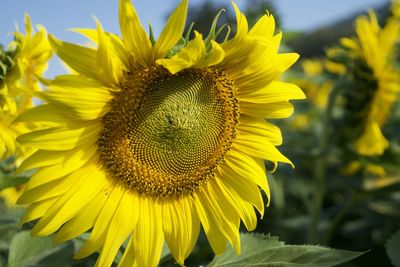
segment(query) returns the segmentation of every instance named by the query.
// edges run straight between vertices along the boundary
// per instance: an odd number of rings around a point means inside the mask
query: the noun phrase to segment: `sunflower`
[[[122,37],[105,31],[97,20],[97,29],[76,29],[98,45],[95,49],[64,42],[50,36],[50,41],[57,54],[77,73],[56,77],[41,96],[46,102],[19,116],[18,121],[58,123],[58,126],[25,134],[18,137],[20,143],[34,147],[39,150],[21,164],[19,171],[37,168],[18,203],[30,205],[21,223],[39,219],[32,231],[35,236],[45,236],[55,233],[55,242],[61,242],[74,238],[91,229],[90,237],[74,257],[79,259],[100,250],[97,266],[110,266],[121,245],[127,240],[127,245],[119,266],[157,266],[165,241],[178,264],[183,265],[195,244],[202,227],[214,252],[220,254],[225,250],[228,242],[240,252],[239,227],[241,220],[248,230],[254,230],[257,220],[255,209],[263,216],[264,204],[260,189],[270,196],[263,161],[292,163],[274,147],[282,143],[281,130],[263,118],[286,118],[294,111],[288,100],[305,98],[303,92],[295,85],[278,81],[279,76],[297,60],[298,54],[277,54],[282,34],[274,35],[274,18],[265,14],[250,31],[245,17],[236,6],[237,32],[233,38],[220,44],[199,34],[182,46],[182,36],[185,24],[188,1],[183,0],[169,18],[157,41],[150,37],[141,26],[139,18],[129,0],[119,0],[119,14]]]
[[[362,106],[362,110],[359,109],[359,105],[352,100],[350,104],[354,104],[357,108],[356,113],[363,114],[362,122],[362,132],[354,144],[355,149],[359,154],[368,156],[381,155],[389,145],[388,141],[382,133],[381,128],[389,115],[392,106],[395,101],[400,90],[400,76],[399,71],[395,69],[394,58],[395,47],[400,37],[400,22],[394,17],[390,18],[387,23],[383,28],[380,27],[375,13],[370,9],[368,17],[362,16],[356,19],[356,26],[357,38],[345,38],[341,40],[342,46],[346,48],[348,54],[352,61],[351,68],[348,72],[353,74],[353,78],[357,83],[355,89],[359,89],[360,92],[356,92],[363,103],[358,103]]]
[[[391,7],[392,15],[395,17],[400,18],[400,0],[392,0],[392,9]]]
[[[314,59],[303,60],[302,65],[304,75],[301,79],[295,80],[295,83],[299,85],[304,91],[308,99],[316,106],[320,108],[324,108],[326,106],[329,95],[333,86],[333,84],[331,80],[324,78],[325,66],[325,62],[321,60]]]
[[[14,141],[19,134],[29,131],[29,127],[23,123],[18,123],[12,124],[12,121],[24,110],[32,107],[32,94],[40,90],[38,79],[46,70],[48,61],[52,55],[52,50],[50,45],[47,40],[47,35],[46,31],[42,26],[38,26],[38,32],[34,33],[31,22],[30,17],[25,14],[25,35],[18,31],[14,32],[14,39],[4,51],[0,50],[0,63],[2,67],[0,71],[0,159],[16,154],[17,159],[22,158],[27,154],[27,149],[19,145]]]

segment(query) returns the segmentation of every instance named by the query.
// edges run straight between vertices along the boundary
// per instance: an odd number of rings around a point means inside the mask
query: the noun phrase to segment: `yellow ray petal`
[[[60,109],[65,109],[69,110],[65,113],[73,119],[90,120],[101,118],[105,113],[109,111],[109,107],[108,102],[113,98],[112,93],[113,89],[106,87],[101,83],[91,79],[87,79],[86,77],[71,75],[65,75],[63,76],[58,76],[49,86],[46,92],[42,94],[43,99],[47,100]]]
[[[154,61],[161,58],[164,58],[168,52],[182,37],[184,29],[186,22],[186,17],[188,4],[188,0],[183,0],[180,4],[174,11],[167,21],[166,25],[160,35],[160,36],[154,46],[153,52],[154,54],[153,59]]]
[[[238,229],[239,225],[239,218],[238,214],[234,211],[224,210],[220,203],[214,188],[215,186],[211,181],[206,184],[200,188],[199,192],[195,196],[195,202],[198,213],[207,237],[210,242],[214,242],[211,236],[213,232],[219,233],[212,228],[218,227],[220,231],[223,235],[231,244],[234,248],[235,246],[238,251],[240,248],[240,242]],[[219,251],[215,253],[220,253],[220,243],[216,243],[215,246]]]
[[[167,69],[173,74],[174,74],[184,69],[191,68],[203,68],[216,65],[222,61],[224,57],[224,52],[221,46],[217,43],[213,41],[211,42],[212,46],[210,51],[206,51],[206,47],[201,34],[195,31],[195,38],[188,43],[187,45],[171,58],[165,59],[160,59],[155,62],[160,65],[161,65]]]
[[[224,173],[234,173],[234,176],[240,178],[244,179],[248,183],[254,183],[264,190],[267,195],[268,199],[270,199],[270,192],[267,178],[265,170],[263,161],[258,161],[252,157],[232,149],[226,154],[226,164],[221,164],[220,168],[226,171]]]
[[[241,112],[248,115],[256,118],[261,119],[267,118],[274,119],[286,118],[292,115],[294,111],[294,106],[290,103],[285,101],[266,104],[264,103],[255,103],[240,101],[239,104]]]
[[[200,222],[191,199],[185,198],[169,203],[163,204],[163,229],[166,241],[171,252],[174,257],[180,265],[184,266],[184,261],[188,256],[192,250],[197,240],[200,229]]]
[[[60,165],[60,169],[65,168],[76,166],[81,166],[93,156],[95,151],[95,146],[83,146],[82,148],[76,149],[69,151],[56,151],[40,150],[36,152],[27,158],[17,169],[17,173],[21,173],[31,169],[53,165]]]
[[[152,63],[151,58],[152,46],[150,40],[145,31],[141,25],[139,18],[137,14],[130,1],[131,0],[119,0],[119,18],[121,31],[125,45],[128,51],[132,56],[134,61],[138,63],[143,66],[150,66]]]
[[[129,192],[125,192],[122,198],[117,207],[114,215],[110,223],[103,247],[99,257],[96,263],[96,266],[111,266],[115,256],[123,242],[124,242],[135,227],[138,220],[139,214],[139,210],[137,209],[139,201],[137,195],[132,194]]]
[[[68,128],[52,128],[43,130],[39,130],[24,134],[18,137],[16,140],[22,144],[28,144],[39,149],[48,150],[70,150],[75,148],[85,143],[88,144],[88,142],[93,144],[97,140],[97,136],[101,129],[100,122],[88,124],[86,127]]]
[[[124,68],[129,68],[130,66],[128,55],[128,53],[123,42],[118,35],[111,33],[105,33],[107,38],[109,38],[111,52],[117,57],[118,57],[121,62],[122,63]],[[79,28],[75,28],[71,30],[78,33],[79,33],[86,37],[93,42],[98,45],[99,43],[99,36],[97,30],[93,29]]]
[[[268,139],[262,136],[252,135],[254,134],[248,134],[250,135],[240,133],[235,140],[235,146],[238,150],[242,151],[250,156],[254,157],[268,160],[274,163],[281,162],[287,163],[293,166],[292,162],[286,157],[282,154],[279,151]]]
[[[96,149],[92,146],[91,150],[83,150],[76,155],[79,155],[80,153],[84,154],[83,159],[77,158],[69,158],[66,162],[50,166],[45,167],[38,170],[31,178],[26,185],[26,190],[36,188],[34,187],[40,186],[46,183],[57,180],[77,170],[82,167],[85,163],[92,164],[97,164],[98,157],[95,153]]]
[[[251,87],[247,88],[242,88],[238,91],[238,95],[239,99],[246,102],[259,103],[271,103],[291,100],[294,99],[304,99],[306,98],[304,93],[297,85],[280,81],[274,81],[269,84],[257,90]]]
[[[62,195],[69,190],[72,186],[79,178],[79,177],[72,175],[63,178],[46,183],[28,190],[24,190],[24,192],[18,200],[17,204],[28,204],[41,201],[46,199],[51,198]]]
[[[49,41],[53,48],[56,52],[58,56],[74,70],[79,73],[89,78],[98,79],[97,72],[96,51],[92,49],[62,41],[57,39],[53,36],[49,34]]]
[[[249,36],[253,37],[258,39],[259,38],[266,42],[271,41],[271,37],[272,38],[275,31],[275,20],[273,16],[271,15],[263,15],[256,23],[251,29],[249,32]]]
[[[236,16],[237,27],[236,34],[234,38],[236,39],[240,39],[245,37],[247,35],[248,31],[248,25],[247,20],[245,16],[239,9],[237,5],[233,2],[232,3],[232,4],[234,8]]]
[[[118,267],[130,267],[135,266],[135,259],[133,254],[135,253],[134,251],[133,244],[133,240],[131,237],[130,239],[123,255],[118,265]]]
[[[23,216],[20,221],[20,225],[21,225],[27,222],[32,221],[39,218],[43,216],[47,211],[58,199],[58,197],[54,197],[54,198],[47,199],[42,201],[31,204],[26,210],[24,215]]]
[[[73,174],[80,177],[79,181],[69,188],[67,192],[60,197],[59,199],[48,211],[34,227],[32,230],[32,235],[43,236],[48,235],[56,231],[66,222],[74,216],[102,190],[106,184],[106,180],[103,172],[99,171],[95,165],[88,165],[88,166],[77,171]]]
[[[49,104],[43,104],[38,106],[37,106],[27,110],[23,112],[13,121],[14,123],[21,122],[45,122],[64,123],[68,122],[69,118],[60,112],[61,111],[54,106]]]
[[[280,129],[275,125],[265,121],[265,120],[256,119],[245,115],[244,115],[242,116],[241,117],[241,121],[238,126],[238,130],[243,133],[246,134],[250,134],[259,135],[264,137],[268,139],[273,145],[277,146],[282,144],[282,135]]]
[[[96,19],[98,37],[99,45],[98,43],[97,55],[98,77],[106,84],[112,86],[116,86],[119,82],[122,75],[123,69],[123,65],[119,58],[114,55],[111,50],[112,44],[109,39],[106,35],[99,21]]]
[[[78,236],[92,228],[107,198],[104,191],[100,191],[91,202],[90,202],[77,214],[71,219],[64,224],[54,237],[53,241],[58,243],[67,241]]]
[[[228,188],[233,190],[237,192],[237,193],[243,200],[248,202],[252,204],[258,210],[262,217],[264,214],[264,203],[259,189],[257,185],[250,183],[245,183],[241,182],[241,180],[236,178],[236,172],[229,172],[221,167],[218,171],[221,178],[222,183]]]
[[[162,219],[161,208],[159,204],[154,202],[154,200],[146,198],[140,198],[140,214],[137,226],[132,235],[133,249],[134,252],[132,256],[135,258],[135,262],[133,266],[144,266],[155,267],[159,262],[164,242],[164,239],[162,227]]]
[[[88,240],[86,242],[83,247],[81,247],[74,257],[74,259],[80,259],[89,255],[100,249],[103,246],[107,231],[108,231],[110,223],[114,215],[117,206],[118,206],[123,195],[123,193],[118,186],[113,186],[109,185],[105,187],[108,189],[104,192],[108,197],[102,208],[98,217],[95,222],[95,223]]]
[[[248,231],[251,231],[255,229],[257,222],[257,218],[255,213],[254,208],[250,203],[244,201],[236,191],[229,187],[224,184],[218,176],[215,180],[216,185],[218,185],[218,189],[220,193],[221,198],[221,203],[225,203],[224,210],[235,210],[238,214],[244,223]]]

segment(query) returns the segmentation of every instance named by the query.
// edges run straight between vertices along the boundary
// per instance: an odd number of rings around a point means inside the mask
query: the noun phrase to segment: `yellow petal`
[[[194,68],[204,68],[209,66],[213,66],[219,64],[223,60],[224,56],[224,52],[220,45],[213,41],[212,40],[212,44],[211,51],[207,52],[206,47],[201,34],[195,31],[195,38],[188,43],[187,45],[171,58],[165,59],[160,59],[155,62],[160,65],[161,65],[167,69],[173,74],[185,69],[193,67]]]
[[[192,250],[197,240],[200,229],[200,222],[192,202],[193,201],[186,198],[182,198],[170,203],[163,204],[163,229],[166,241],[171,252],[174,257],[180,265],[184,266],[184,261],[188,256]]]
[[[58,76],[49,86],[47,91],[42,94],[43,98],[50,102],[53,105],[61,109],[68,109],[62,113],[67,114],[74,119],[88,120],[92,120],[100,118],[109,111],[109,102],[113,97],[112,93],[113,89],[106,87],[100,82],[80,76],[70,75],[66,75],[62,76]]]
[[[26,190],[31,189],[49,182],[54,181],[77,170],[87,163],[93,164],[97,164],[98,157],[99,156],[95,154],[96,150],[96,146],[92,146],[81,150],[73,150],[68,156],[70,157],[64,161],[54,165],[44,167],[38,170],[30,179],[26,185]]]
[[[28,144],[39,149],[48,150],[70,150],[75,148],[82,144],[95,143],[97,139],[97,136],[101,129],[101,125],[98,123],[93,123],[85,127],[69,128],[52,128],[43,130],[39,130],[22,135],[17,138],[17,141],[23,144]]]
[[[252,157],[232,149],[226,154],[226,164],[221,164],[220,167],[222,169],[227,173],[231,174],[235,177],[241,178],[248,183],[253,183],[257,185],[264,190],[267,195],[268,199],[270,199],[270,192],[267,178],[264,166],[264,161],[258,161]]]
[[[292,115],[294,111],[294,108],[292,104],[286,101],[273,103],[255,103],[240,101],[239,102],[240,111],[245,114],[259,119],[268,118],[275,119],[286,118]]]
[[[256,207],[262,217],[264,213],[264,203],[258,186],[252,183],[248,182],[244,182],[236,177],[237,172],[233,172],[228,169],[221,168],[218,169],[219,175],[221,181],[228,189],[233,190],[240,196],[240,198]]]
[[[120,266],[128,266],[127,263],[132,262],[134,263],[129,266],[138,266],[136,267],[144,266],[155,267],[159,262],[164,242],[164,239],[162,225],[162,220],[161,207],[152,199],[144,198],[140,198],[139,214],[140,214],[136,228],[133,232],[131,244],[130,248],[126,250],[122,259],[121,258]]]
[[[108,189],[103,193],[108,197],[101,210],[99,215],[96,220],[93,228],[89,237],[89,238],[76,254],[73,259],[80,259],[86,257],[100,249],[103,245],[105,240],[106,234],[109,228],[110,223],[115,212],[116,208],[119,204],[122,198],[123,194],[122,190],[117,186],[112,186],[109,184],[104,188]]]
[[[257,224],[257,218],[255,213],[254,208],[251,204],[243,200],[237,192],[228,187],[223,183],[219,177],[215,181],[218,186],[218,190],[220,190],[220,194],[223,198],[221,196],[221,203],[225,202],[224,210],[235,210],[238,214],[244,223],[248,231],[254,230]]]
[[[55,106],[48,104],[42,104],[27,110],[21,113],[14,121],[14,123],[19,122],[46,122],[65,123],[68,118],[63,114]]]
[[[188,4],[188,0],[182,0],[181,4],[178,6],[169,18],[166,24],[157,41],[154,46],[154,54],[153,59],[156,60],[165,57],[168,52],[181,38],[183,34],[184,28],[186,23],[186,19]]]
[[[47,211],[58,199],[58,197],[54,197],[54,198],[47,199],[42,201],[31,204],[26,210],[24,215],[23,216],[20,221],[20,225],[21,225],[27,222],[35,220],[43,216]]]
[[[86,206],[77,214],[74,217],[64,224],[54,237],[53,241],[57,243],[61,243],[76,237],[87,231],[92,228],[107,198],[103,190],[97,194],[93,200],[89,202],[87,206]]]
[[[282,135],[280,129],[276,126],[264,120],[256,119],[253,118],[245,115],[241,115],[241,120],[238,126],[238,130],[243,133],[246,134],[252,134],[262,136],[268,139],[273,145],[277,146],[282,144]]]
[[[161,59],[157,60],[157,64],[161,65],[167,69],[173,74],[174,74],[184,69],[186,69],[196,65],[206,54],[206,49],[205,45],[203,41],[202,35],[197,32],[195,32],[196,37],[192,40],[182,49],[170,59]]]
[[[226,250],[227,244],[227,239],[220,229],[217,225],[221,222],[215,220],[214,216],[210,216],[205,207],[204,203],[200,202],[203,200],[201,198],[197,197],[197,193],[195,196],[195,204],[197,212],[203,227],[205,233],[212,249],[215,254],[218,255],[222,254]]]
[[[99,21],[96,20],[99,44],[98,45],[97,56],[98,76],[106,85],[114,86],[118,85],[120,78],[122,75],[123,69],[122,67],[123,65],[119,58],[114,55],[111,50],[112,45],[109,39],[106,35]]]
[[[80,178],[75,175],[72,175],[67,177],[46,183],[28,190],[24,190],[24,192],[18,200],[17,204],[28,204],[41,201],[47,199],[62,195]]]
[[[96,67],[97,65],[97,60],[96,51],[92,49],[85,47],[61,41],[57,39],[51,35],[49,35],[49,41],[53,48],[56,52],[59,57],[65,62],[74,70],[79,73],[89,78],[98,79]]]
[[[296,85],[292,83],[288,83],[280,81],[273,81],[265,86],[255,90],[251,87],[247,88],[243,88],[240,90],[238,92],[239,99],[242,101],[256,103],[271,103],[284,101],[288,101],[294,99],[305,99],[305,95],[303,91]]]
[[[123,42],[118,35],[111,33],[105,33],[107,38],[109,39],[111,52],[122,62],[124,68],[129,68],[130,64],[129,62],[128,53]],[[75,28],[71,30],[81,34],[86,37],[92,41],[96,44],[99,44],[99,36],[97,30],[93,29],[77,28]]]
[[[234,38],[241,39],[239,38],[243,38],[247,35],[248,31],[248,25],[247,20],[245,16],[239,9],[237,5],[233,2],[232,3],[232,4],[235,10],[237,26],[236,34]]]
[[[138,206],[138,197],[134,195],[129,192],[125,192],[122,198],[117,207],[114,215],[111,221],[100,256],[96,262],[96,266],[111,266],[116,255],[119,249],[128,236],[132,231],[136,224],[138,220],[139,212],[137,208]]]
[[[275,31],[275,21],[273,16],[271,15],[263,15],[256,23],[249,32],[250,37],[258,38],[262,39],[264,41],[270,41]]]
[[[226,210],[222,207],[216,192],[214,187],[215,187],[211,180],[200,188],[199,192],[195,196],[195,202],[197,210],[205,232],[210,243],[214,250],[214,245],[217,250],[215,253],[221,253],[221,243],[216,241],[214,236],[211,235],[216,232],[217,236],[220,231],[226,239],[230,242],[232,246],[238,250],[240,249],[239,228],[239,217],[237,213],[233,211]],[[219,227],[219,231],[214,230]]]
[[[60,165],[60,169],[65,168],[71,165],[78,165],[83,166],[77,162],[81,162],[85,163],[89,158],[91,158],[95,151],[94,149],[93,149],[94,145],[91,150],[90,147],[85,147],[74,150],[68,151],[54,151],[40,150],[34,153],[24,160],[18,168],[16,173],[21,173],[31,169],[53,165]]]
[[[48,211],[35,226],[32,230],[32,235],[43,236],[48,235],[56,231],[66,222],[73,217],[103,189],[106,184],[106,180],[102,171],[99,171],[95,165],[90,165],[75,172],[74,174],[80,177],[78,182],[77,182],[64,193],[59,199]]]
[[[131,0],[119,0],[119,18],[121,31],[125,45],[128,51],[132,56],[134,61],[138,63],[143,66],[149,66],[153,63],[151,60],[152,45],[148,36],[141,24],[138,16],[130,1]]]
[[[280,162],[291,164],[293,166],[292,162],[282,154],[279,151],[266,137],[252,134],[246,134],[238,132],[238,134],[235,140],[235,146],[238,150],[242,151],[250,156],[256,157],[268,160],[275,163]]]

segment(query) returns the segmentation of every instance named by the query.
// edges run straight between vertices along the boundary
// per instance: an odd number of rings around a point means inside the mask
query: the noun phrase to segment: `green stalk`
[[[329,96],[327,107],[325,111],[322,132],[319,146],[319,150],[318,157],[316,161],[316,168],[314,174],[314,185],[315,185],[313,198],[312,202],[311,217],[311,221],[309,226],[308,239],[310,243],[319,243],[318,232],[318,228],[323,202],[325,191],[325,182],[328,158],[330,149],[332,133],[331,130],[332,117],[333,109],[336,98],[338,94],[340,83],[338,83],[332,90]]]
[[[352,193],[350,200],[346,201],[342,208],[341,209],[336,215],[332,221],[325,237],[324,243],[327,245],[331,242],[332,238],[334,235],[340,224],[345,216],[357,201],[357,197]]]

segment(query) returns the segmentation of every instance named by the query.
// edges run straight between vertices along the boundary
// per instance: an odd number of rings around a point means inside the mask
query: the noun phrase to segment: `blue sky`
[[[17,22],[22,29],[24,12],[28,12],[31,16],[33,23],[44,25],[50,33],[63,40],[74,42],[83,42],[81,38],[75,33],[70,32],[66,29],[80,27],[95,27],[93,15],[100,19],[106,31],[119,33],[118,18],[118,0],[2,0],[2,10],[0,20],[0,43],[5,44],[11,40],[9,33],[13,31]],[[281,17],[283,28],[287,30],[311,30],[322,25],[327,24],[349,14],[385,3],[388,0],[337,0],[333,1],[325,0],[273,0]],[[144,25],[151,21],[156,34],[160,32],[167,14],[178,4],[180,0],[133,0],[134,5]],[[47,73],[51,76],[62,71],[58,63],[53,60],[51,70]],[[244,8],[246,0],[236,0],[239,7]],[[189,0],[191,5],[200,4],[203,0]],[[222,3],[230,4],[230,0],[213,0]]]

